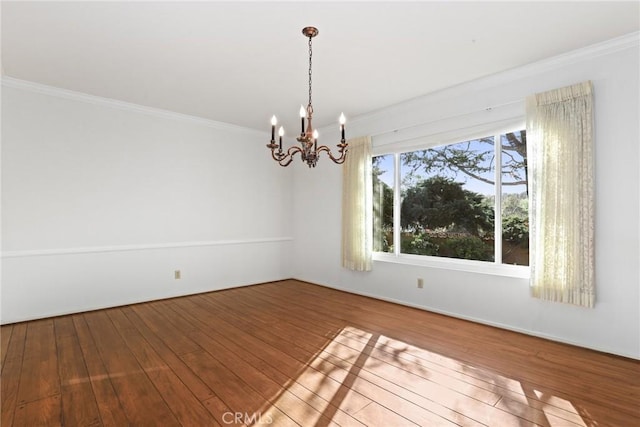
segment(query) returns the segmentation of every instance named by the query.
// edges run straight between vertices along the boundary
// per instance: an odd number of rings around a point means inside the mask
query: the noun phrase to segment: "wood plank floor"
[[[2,394],[1,426],[215,426],[238,425],[311,426],[594,426],[640,426],[640,362],[549,341],[291,280],[4,326],[1,330]]]

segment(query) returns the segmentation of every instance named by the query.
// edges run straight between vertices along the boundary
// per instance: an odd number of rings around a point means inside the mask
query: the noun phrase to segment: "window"
[[[394,190],[394,155],[385,155],[381,156],[373,157],[372,162],[373,188],[373,208],[374,212],[373,217],[373,248],[374,252],[393,252],[393,244],[394,240],[393,236]]]
[[[526,135],[524,130],[517,130],[431,148],[377,156],[373,158],[374,224],[374,251],[390,253],[398,256],[405,254],[478,261],[525,266],[529,264]]]

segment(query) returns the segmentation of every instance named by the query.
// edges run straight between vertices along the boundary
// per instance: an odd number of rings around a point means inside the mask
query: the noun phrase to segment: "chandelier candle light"
[[[275,114],[271,120],[271,140],[267,147],[271,150],[272,158],[278,162],[281,166],[288,166],[292,161],[295,154],[300,153],[302,161],[306,162],[309,167],[315,167],[320,153],[325,151],[334,163],[343,164],[346,158],[348,144],[345,141],[345,115],[341,114],[339,120],[340,124],[341,138],[340,142],[337,146],[339,155],[337,157],[333,155],[328,147],[324,145],[318,147],[318,132],[312,125],[313,108],[312,103],[312,38],[318,35],[318,29],[314,27],[306,27],[302,30],[302,34],[309,39],[309,69],[308,73],[309,77],[309,91],[308,104],[306,109],[302,106],[300,107],[301,127],[301,133],[296,139],[300,142],[300,146],[293,146],[283,153],[282,144],[282,138],[284,134],[284,130],[282,126],[279,128],[278,133],[279,140],[277,145],[275,138],[275,129],[277,124],[277,120]],[[307,122],[307,126],[305,130],[305,117]]]

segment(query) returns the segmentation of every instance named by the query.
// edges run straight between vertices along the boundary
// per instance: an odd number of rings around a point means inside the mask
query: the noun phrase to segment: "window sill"
[[[380,252],[373,252],[373,260],[379,262],[384,262],[427,267],[468,272],[528,279],[530,276],[530,270],[529,266],[522,266],[502,264],[497,264],[488,262],[426,256],[405,254],[398,255]]]

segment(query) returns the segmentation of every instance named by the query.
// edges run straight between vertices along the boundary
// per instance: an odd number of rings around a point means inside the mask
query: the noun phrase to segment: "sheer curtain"
[[[357,271],[370,271],[372,266],[372,215],[371,138],[367,136],[352,139],[348,141],[348,152],[343,169],[342,225],[342,267]]]
[[[593,93],[591,81],[534,95],[527,99],[527,134],[531,213],[530,227],[531,279],[531,291],[533,296],[543,299],[593,307],[595,300],[594,267],[594,198],[593,165]]]

